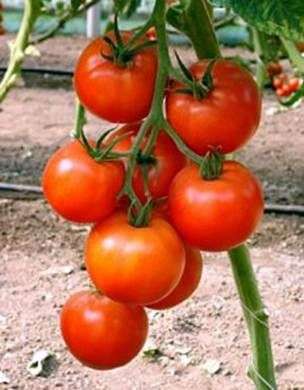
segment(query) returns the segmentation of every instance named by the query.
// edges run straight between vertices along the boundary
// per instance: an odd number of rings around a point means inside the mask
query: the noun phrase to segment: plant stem
[[[76,9],[71,9],[58,19],[57,22],[54,27],[47,31],[43,34],[39,36],[32,39],[29,43],[34,45],[42,42],[54,36],[60,29],[64,27],[65,23],[84,12],[89,9],[89,8],[101,0],[91,0],[86,3],[81,5],[75,10]]]
[[[256,28],[252,28],[251,30],[252,32],[252,36],[253,44],[257,58],[256,69],[256,81],[260,89],[263,90],[266,78],[266,72],[265,65],[263,60],[265,60],[263,54],[267,47],[263,47],[264,33],[260,32]]]
[[[296,46],[294,42],[290,41],[285,38],[281,37],[281,40],[290,59],[291,63],[293,63],[301,74],[304,74],[304,59],[299,51]]]
[[[15,83],[17,79],[20,74],[21,66],[23,60],[25,56],[25,51],[28,45],[29,37],[32,30],[35,22],[39,14],[40,8],[40,0],[25,0],[24,7],[24,11],[22,20],[20,28],[15,41],[11,46],[9,63],[6,71],[0,84],[0,102],[2,102],[9,91]]]
[[[249,333],[252,348],[253,356],[252,362],[249,368],[248,374],[254,382],[258,390],[263,390],[276,389],[276,383],[274,373],[273,359],[270,338],[268,323],[268,314],[264,306],[259,292],[255,275],[251,264],[249,252],[245,245],[242,245],[229,251],[229,255],[236,285],[242,305],[243,310]]]

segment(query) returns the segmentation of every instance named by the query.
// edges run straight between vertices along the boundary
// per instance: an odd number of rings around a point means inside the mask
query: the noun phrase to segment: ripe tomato
[[[282,87],[286,81],[287,80],[287,76],[285,74],[281,74],[281,75],[274,77],[273,81],[272,82],[274,88],[277,89]]]
[[[185,265],[185,253],[183,244],[175,231],[169,223],[157,216],[153,216],[148,226],[138,228],[129,224],[126,213],[116,213],[93,228],[86,243],[85,254],[87,269],[90,276],[97,289],[103,292],[112,299],[127,303],[148,304],[159,300],[170,293],[176,286],[180,279]]]
[[[191,296],[196,289],[199,284],[201,278],[203,263],[202,257],[199,251],[186,246],[185,248],[186,254],[186,259],[185,268],[182,276],[178,284],[172,292],[167,296],[161,300],[148,306],[149,308],[157,310],[161,310],[171,308],[181,303]]]
[[[101,53],[108,56],[112,54],[108,44],[101,38],[97,38],[90,43],[82,53],[76,66],[74,81],[75,89],[81,102],[87,109],[100,118],[113,122],[127,123],[139,121],[148,114],[151,105],[154,89],[157,67],[157,58],[155,50],[150,48],[142,50],[133,56],[126,66],[120,66],[109,60],[102,57]],[[123,36],[124,41],[129,41],[131,33],[124,33]]]
[[[282,65],[278,62],[269,62],[267,66],[267,72],[270,77],[272,77],[281,74],[283,70]]]
[[[127,363],[135,357],[142,347],[146,339],[148,330],[148,321],[147,316],[143,308],[139,306],[131,306],[113,301],[97,292],[83,291],[71,296],[65,304],[61,312],[61,332],[66,344],[73,355],[85,365],[95,369],[105,370],[121,366]]]
[[[220,147],[223,153],[230,153],[240,148],[253,136],[260,121],[261,109],[261,97],[255,81],[248,71],[231,61],[221,59],[216,61],[212,71],[214,87],[207,96],[200,100],[191,95],[175,90],[181,88],[180,84],[175,83],[175,88],[168,92],[166,102],[167,118],[172,126],[188,146],[199,154],[204,154],[213,147]],[[204,73],[208,64],[207,59],[193,65],[190,70],[196,79],[200,79]]]
[[[291,93],[295,92],[299,89],[300,85],[300,80],[297,78],[295,77],[290,79],[288,84],[289,88],[289,90]]]
[[[154,199],[164,197],[168,195],[169,187],[171,182],[175,176],[186,164],[186,160],[183,154],[179,152],[173,141],[163,132],[160,132],[155,145],[153,156],[156,160],[154,164],[149,164],[149,168],[147,176],[148,188],[151,195]],[[115,151],[125,152],[130,150],[140,126],[140,124],[133,124],[124,126],[110,136],[108,140],[112,140],[119,136],[126,135],[126,138],[119,142],[114,148]],[[138,165],[134,172],[133,183],[133,187],[137,195],[142,202],[146,202],[146,198],[143,173],[141,168]],[[147,140],[145,138],[142,144],[142,150],[146,144]]]
[[[68,220],[75,222],[86,223],[97,222],[111,214],[114,210],[116,206],[116,198],[123,185],[124,175],[124,170],[122,162],[106,162],[98,163],[88,155],[86,151],[79,141],[75,140],[62,147],[53,154],[45,167],[42,180],[42,184],[45,197],[56,212]]]
[[[223,172],[219,178],[212,180],[206,180],[200,177],[198,165],[188,165],[177,175],[172,183],[168,198],[170,219],[172,223],[186,243],[201,250],[212,251],[219,251],[228,250],[244,242],[254,231],[263,214],[263,195],[261,187],[256,177],[244,166],[234,161],[225,161],[223,167]]]

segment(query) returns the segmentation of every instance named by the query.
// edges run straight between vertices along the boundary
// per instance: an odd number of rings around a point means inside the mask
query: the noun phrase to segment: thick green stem
[[[209,3],[205,0],[191,0],[184,14],[184,31],[188,36],[192,42],[197,55],[199,59],[209,58],[220,57],[221,55],[210,15],[209,8]]]
[[[285,38],[281,37],[281,40],[288,55],[292,64],[297,67],[298,71],[303,74],[304,74],[304,59],[294,43],[295,42],[290,41]]]
[[[266,49],[267,51],[267,47],[263,47],[264,36],[265,34],[261,32],[254,28],[252,28],[252,36],[253,44],[257,58],[256,71],[256,81],[260,89],[263,90],[264,85],[266,80],[266,70],[264,62],[263,54]]]
[[[268,313],[264,306],[259,292],[255,275],[251,264],[249,252],[245,245],[243,245],[229,251],[229,255],[237,288],[242,304],[244,315],[247,325],[252,348],[253,355],[251,364],[248,373],[251,378],[254,382],[258,390],[263,390],[276,389],[276,384],[274,372],[273,360],[270,337],[268,323]]]
[[[40,0],[25,0],[24,7],[24,12],[23,17],[19,31],[15,41],[11,47],[10,57],[8,67],[6,71],[0,84],[0,102],[2,102],[9,91],[15,83],[17,79],[20,74],[20,70],[22,62],[25,56],[25,51],[28,45],[29,37],[33,28],[35,22],[39,14],[40,8]]]

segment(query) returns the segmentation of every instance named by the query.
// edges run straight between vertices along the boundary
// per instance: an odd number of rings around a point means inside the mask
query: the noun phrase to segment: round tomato
[[[146,304],[152,303],[161,299],[167,295],[175,288],[181,277],[185,266],[185,253],[183,244],[175,231],[170,224],[158,216],[154,216],[147,227],[135,227],[129,224],[126,213],[116,213],[93,228],[87,240],[85,251],[86,264],[89,275],[98,290],[103,292],[113,300],[129,303]]]
[[[299,79],[295,77],[294,77],[290,79],[288,84],[290,92],[293,93],[297,91],[300,87],[300,83],[301,84]]]
[[[186,254],[186,259],[185,268],[182,276],[178,284],[175,288],[171,293],[161,300],[155,303],[147,306],[150,308],[157,310],[161,310],[171,308],[181,303],[191,296],[198,286],[201,278],[203,263],[202,257],[199,251],[186,246],[185,248]]]
[[[148,321],[147,316],[143,308],[139,306],[131,306],[113,301],[97,292],[83,291],[75,294],[70,297],[63,307],[61,313],[61,330],[64,340],[72,354],[85,365],[95,369],[105,370],[115,368],[123,365],[127,363],[135,357],[141,349],[146,339],[148,330]]]
[[[211,251],[219,251],[228,250],[244,242],[254,231],[263,214],[263,195],[261,187],[256,177],[245,166],[233,161],[225,161],[223,167],[223,172],[217,179],[205,180],[200,175],[198,166],[194,165],[187,166],[177,175],[172,183],[168,199],[170,220],[187,244],[202,250]]]
[[[176,83],[174,88],[168,91],[166,102],[167,118],[171,125],[189,147],[201,155],[213,148],[220,148],[223,153],[231,153],[243,146],[254,134],[259,124],[261,113],[261,95],[253,78],[247,70],[228,60],[218,59],[214,66],[212,72],[214,87],[203,99],[197,99],[191,94],[180,92],[181,85]],[[190,70],[196,79],[201,79],[209,62],[205,60],[193,65]]]
[[[124,168],[122,162],[104,162],[98,163],[88,155],[86,151],[80,142],[75,140],[62,147],[53,154],[47,163],[43,174],[42,183],[44,194],[47,200],[56,212],[65,218],[73,222],[88,223],[97,222],[111,214],[114,210],[116,206],[116,198],[122,187],[124,179]]]
[[[272,77],[278,75],[282,73],[283,69],[282,65],[278,62],[269,62],[267,66],[267,72],[270,77]]]
[[[97,38],[90,43],[81,54],[75,69],[74,83],[75,89],[80,100],[85,107],[95,115],[111,122],[128,123],[140,120],[148,114],[152,101],[157,68],[157,58],[155,50],[151,48],[144,49],[135,54],[131,60],[124,66],[119,65],[112,61],[103,57],[102,55],[111,56],[111,50],[108,43],[102,38]],[[124,33],[123,36],[124,41],[129,41],[131,33]]]
[[[171,182],[175,176],[186,164],[186,160],[183,154],[179,152],[173,141],[162,131],[161,131],[158,136],[152,155],[155,159],[153,163],[147,165],[148,172],[147,177],[148,189],[153,199],[164,197],[168,195],[169,187]],[[131,125],[126,125],[119,129],[108,138],[112,140],[119,136],[127,135],[127,136],[114,147],[114,151],[118,151],[122,152],[129,151],[131,148],[139,128],[141,124],[135,124]],[[143,171],[141,167],[137,166],[134,172],[133,181],[133,187],[137,195],[142,202],[146,201]],[[147,138],[145,138],[140,148],[143,149],[147,142]]]

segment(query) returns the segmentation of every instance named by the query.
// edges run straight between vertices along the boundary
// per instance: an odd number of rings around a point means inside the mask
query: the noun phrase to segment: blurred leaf
[[[134,13],[141,3],[141,0],[116,0],[114,10],[118,13],[123,14],[128,17],[129,17]]]
[[[304,32],[304,0],[226,0],[226,3],[232,7],[234,11],[238,14],[247,22],[261,31],[271,34],[280,35],[292,40],[303,40]]]

